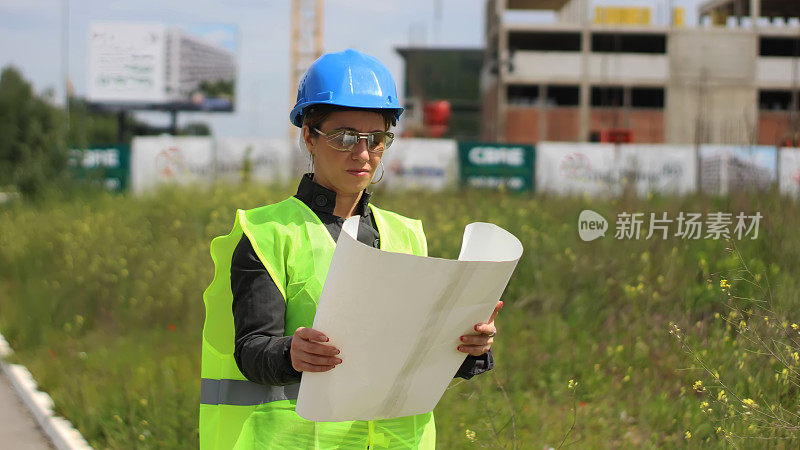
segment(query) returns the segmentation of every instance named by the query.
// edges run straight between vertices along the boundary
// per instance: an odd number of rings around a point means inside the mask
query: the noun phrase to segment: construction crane
[[[290,97],[290,108],[295,105],[297,89],[301,78],[310,65],[323,54],[324,0],[292,0],[291,7],[291,32],[290,41],[291,51],[289,87]],[[297,129],[293,125],[290,129],[290,137],[296,137]]]

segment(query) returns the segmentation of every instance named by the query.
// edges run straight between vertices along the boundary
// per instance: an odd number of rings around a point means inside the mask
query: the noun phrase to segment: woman
[[[345,219],[360,214],[358,241],[388,251],[427,255],[427,246],[420,222],[373,206],[366,190],[372,181],[394,136],[389,130],[402,113],[393,79],[387,68],[375,58],[353,50],[324,55],[311,65],[299,86],[297,102],[290,115],[291,123],[299,127],[314,170],[302,177],[296,195],[278,203],[238,213],[231,234],[214,239],[211,252],[215,263],[215,279],[205,292],[206,316],[203,337],[200,434],[202,448],[321,448],[434,448],[435,431],[432,413],[377,421],[312,422],[299,417],[294,410],[301,373],[333,370],[341,361],[338,349],[326,343],[329,339],[311,326],[338,235]],[[496,330],[493,323],[501,302],[488,322],[475,325],[475,333],[454,338],[454,346],[467,355],[456,376],[468,379],[493,367],[491,347]]]

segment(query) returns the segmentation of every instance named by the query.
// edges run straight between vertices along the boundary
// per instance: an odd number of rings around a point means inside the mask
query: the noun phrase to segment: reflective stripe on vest
[[[221,379],[223,380],[201,378],[201,404],[216,405],[254,406],[270,402],[289,399],[296,400],[299,392],[299,383],[283,386],[267,386],[245,380]]]
[[[238,211],[230,234],[215,238],[211,245],[211,255],[215,265],[214,280],[204,293],[206,316],[203,332],[201,376],[200,431],[200,449],[301,448],[364,448],[358,441],[380,448],[432,448],[436,439],[432,413],[369,422],[310,422],[298,416],[294,410],[299,384],[284,386],[264,386],[249,381],[241,374],[233,357],[235,332],[233,324],[230,267],[233,252],[243,235],[247,236],[258,256],[286,302],[285,335],[291,335],[298,326],[311,327],[319,298],[336,244],[315,213],[297,198],[291,197],[281,202],[247,211]],[[427,256],[427,246],[420,222],[370,205],[380,237],[380,250]]]

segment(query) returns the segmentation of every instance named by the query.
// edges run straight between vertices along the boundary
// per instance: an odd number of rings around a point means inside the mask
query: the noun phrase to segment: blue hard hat
[[[290,122],[297,127],[302,127],[302,116],[306,108],[313,105],[324,104],[346,107],[394,110],[396,120],[404,111],[400,105],[394,80],[388,69],[376,58],[352,49],[340,52],[324,54],[309,67],[299,84],[296,104],[290,114]]]

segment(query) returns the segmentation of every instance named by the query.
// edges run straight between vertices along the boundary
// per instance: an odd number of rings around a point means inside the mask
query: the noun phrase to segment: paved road
[[[0,448],[4,449],[25,450],[49,450],[53,448],[41,430],[37,425],[33,417],[22,402],[17,396],[6,375],[0,371]]]

